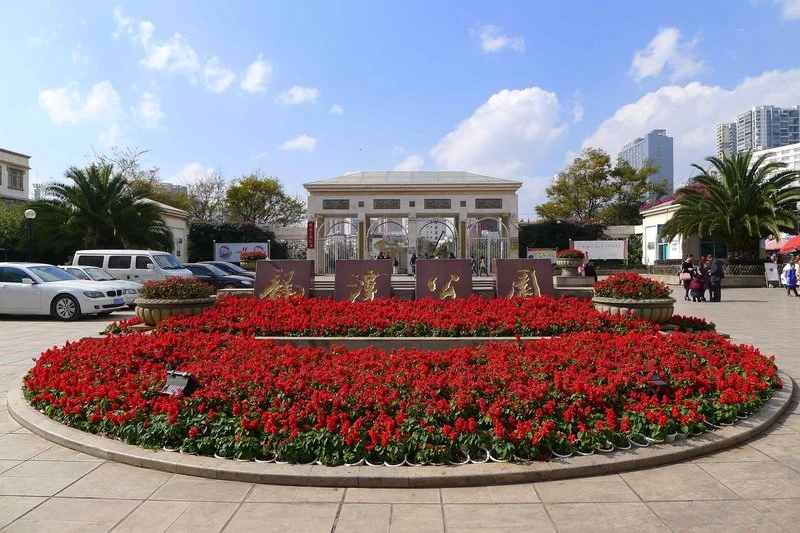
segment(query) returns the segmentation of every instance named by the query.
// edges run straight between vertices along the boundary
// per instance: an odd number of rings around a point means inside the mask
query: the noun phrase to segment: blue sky
[[[182,2],[15,2],[4,6],[0,35],[1,147],[30,154],[33,179],[44,183],[114,145],[150,149],[144,163],[159,166],[164,180],[188,182],[202,169],[218,168],[231,179],[257,168],[280,178],[291,192],[302,193],[302,183],[354,171],[402,168],[468,170],[525,181],[520,204],[520,218],[530,217],[548,182],[584,145],[600,146],[615,154],[622,144],[654,128],[666,128],[675,138],[676,183],[689,174],[688,165],[714,151],[714,125],[758,104],[800,105],[800,81],[796,37],[800,29],[800,0],[631,2],[426,2],[399,2]]]

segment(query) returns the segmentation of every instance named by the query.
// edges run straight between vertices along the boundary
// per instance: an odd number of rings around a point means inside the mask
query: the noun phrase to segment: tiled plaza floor
[[[624,474],[521,485],[442,489],[350,489],[267,486],[189,477],[120,465],[71,451],[28,433],[9,417],[3,400],[11,383],[32,365],[32,359],[43,349],[101,331],[109,319],[92,319],[72,324],[57,323],[47,319],[0,317],[0,527],[3,531],[68,532],[118,531],[142,532],[209,531],[396,532],[583,531],[800,531],[800,410],[795,399],[783,419],[766,434],[743,446],[688,462]],[[780,368],[797,379],[800,375],[800,353],[797,349],[800,318],[800,298],[790,298],[780,289],[724,289],[722,304],[678,302],[677,313],[703,316],[717,323],[720,330],[731,334],[734,342],[757,345],[764,353],[775,354]]]

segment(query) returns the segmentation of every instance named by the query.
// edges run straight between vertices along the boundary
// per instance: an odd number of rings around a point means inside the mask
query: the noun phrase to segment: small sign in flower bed
[[[199,316],[174,317],[161,324],[162,330],[181,331],[222,332],[251,336],[368,337],[479,337],[550,336],[581,332],[619,332],[654,329],[653,324],[628,316],[613,316],[596,311],[590,302],[573,298],[553,299],[547,297],[503,299],[486,299],[473,295],[467,299],[442,301],[429,298],[411,301],[384,299],[358,303],[333,301],[328,299],[301,299],[259,300],[231,298],[220,298],[214,308]],[[126,330],[123,323],[112,327],[112,332]]]
[[[189,334],[171,331],[87,339],[44,352],[24,380],[24,393],[32,405],[52,418],[73,427],[149,448],[179,449],[185,453],[243,459],[329,464],[434,464],[541,458],[625,447],[703,431],[709,425],[727,424],[758,408],[780,383],[773,361],[751,346],[734,346],[714,333],[662,335],[656,331],[632,331],[625,333],[584,333],[517,344],[490,343],[482,346],[439,351],[326,350],[276,345],[246,336],[195,330]],[[160,395],[167,369],[193,373],[199,386],[189,397]]]

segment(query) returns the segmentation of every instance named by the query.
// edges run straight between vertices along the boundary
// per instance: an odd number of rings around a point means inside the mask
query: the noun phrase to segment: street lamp
[[[27,209],[24,213],[25,218],[27,219],[28,233],[29,261],[34,261],[33,234],[33,226],[34,220],[36,216],[36,211],[32,209]]]

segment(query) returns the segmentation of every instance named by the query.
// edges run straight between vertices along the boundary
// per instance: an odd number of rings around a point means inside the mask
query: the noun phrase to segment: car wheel
[[[70,321],[77,320],[81,315],[80,307],[78,302],[72,295],[58,295],[53,301],[51,307],[51,315],[58,320],[65,321]]]
[[[236,285],[229,283],[223,284],[220,288],[224,290],[225,289],[231,289],[236,288]]]

